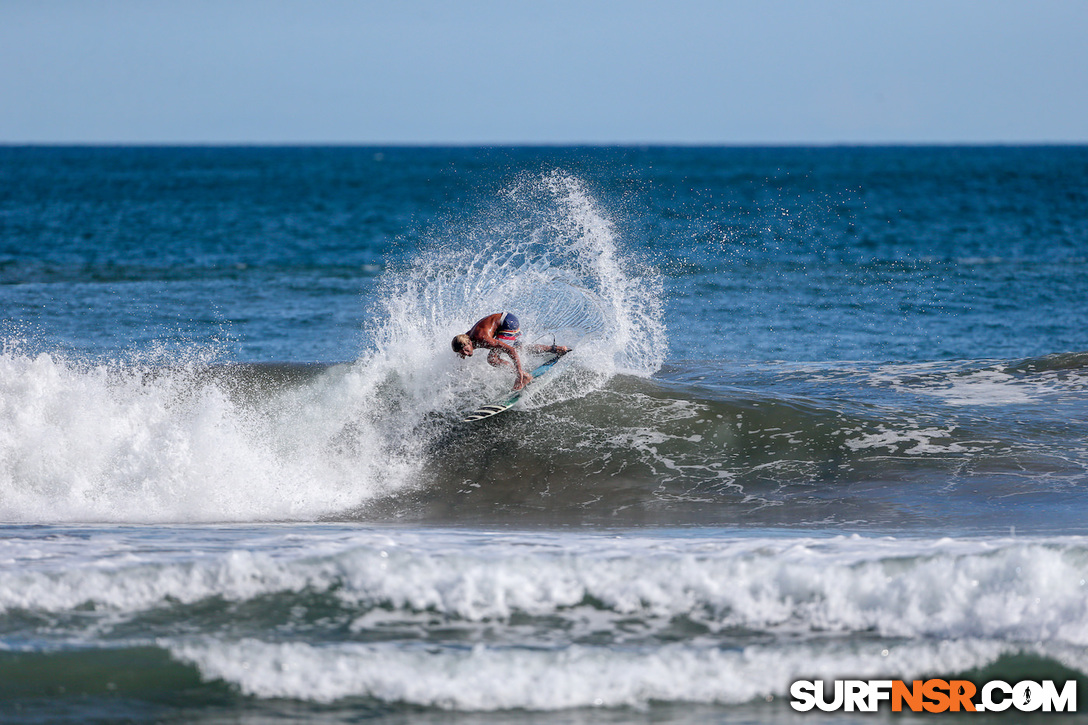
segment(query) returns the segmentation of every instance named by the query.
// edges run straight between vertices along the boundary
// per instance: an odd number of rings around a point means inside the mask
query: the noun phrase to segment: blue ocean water
[[[588,722],[788,722],[788,684],[797,679],[860,677],[1080,678],[1088,676],[1088,538],[1088,206],[1088,147],[788,148],[295,148],[5,147],[0,153],[0,715],[7,721]],[[528,341],[573,345],[560,374],[511,411],[472,425],[462,414],[509,389],[513,375],[452,354],[448,341],[486,313],[516,311]],[[806,722],[853,721],[849,715],[806,715]]]

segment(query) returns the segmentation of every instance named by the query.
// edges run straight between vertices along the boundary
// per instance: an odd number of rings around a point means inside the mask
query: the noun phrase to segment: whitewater
[[[0,329],[0,714],[4,722],[516,722],[794,722],[789,685],[799,679],[1086,679],[1088,360],[1087,152],[1083,148],[797,149],[0,148],[0,293],[7,315]],[[573,346],[555,380],[498,417],[469,425],[462,414],[510,389],[513,374],[451,353],[450,340],[482,315],[510,310],[519,316],[526,342]],[[814,722],[844,722],[874,715],[808,714]]]
[[[527,337],[561,339],[580,350],[572,371],[543,395],[528,395],[523,409],[583,396],[620,372],[646,377],[658,369],[665,354],[659,283],[652,277],[629,277],[617,255],[615,233],[576,179],[554,171],[539,179],[524,180],[507,189],[493,220],[454,243],[444,239],[383,278],[368,332],[372,347],[348,364],[315,367],[301,386],[282,383],[289,370],[215,363],[214,349],[189,349],[181,360],[153,352],[105,362],[88,362],[48,352],[24,353],[21,339],[9,340],[0,361],[0,390],[8,432],[1,447],[4,495],[0,515],[11,521],[90,521],[149,522],[310,520],[354,511],[373,498],[419,484],[420,460],[459,412],[502,391],[510,383],[478,368],[468,368],[446,353],[451,337],[465,330],[480,310],[517,310]]]

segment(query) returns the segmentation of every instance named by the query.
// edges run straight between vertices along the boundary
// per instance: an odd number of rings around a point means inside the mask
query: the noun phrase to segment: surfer
[[[505,352],[511,359],[518,377],[513,390],[519,390],[532,381],[532,377],[523,368],[517,349],[522,346],[520,339],[521,333],[518,318],[512,313],[505,312],[491,314],[477,321],[467,333],[455,336],[452,341],[452,349],[463,358],[472,356],[476,346],[490,349],[487,360],[489,364],[496,367],[512,365],[500,357],[500,352]],[[569,353],[569,347],[553,345],[527,345],[528,351],[536,353],[554,353],[560,355]]]

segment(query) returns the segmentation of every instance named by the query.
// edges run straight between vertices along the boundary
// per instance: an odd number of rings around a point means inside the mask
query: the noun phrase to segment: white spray
[[[620,250],[614,224],[602,213],[579,180],[558,171],[513,185],[485,218],[438,240],[384,278],[369,329],[371,346],[353,365],[333,367],[303,384],[250,396],[238,395],[225,376],[208,375],[207,359],[199,350],[186,362],[85,363],[50,354],[31,355],[10,344],[0,355],[0,519],[11,521],[185,521],[310,520],[357,510],[378,497],[428,483],[419,479],[430,441],[449,427],[457,413],[512,385],[512,377],[477,359],[462,362],[450,351],[450,339],[487,313],[508,310],[519,315],[527,339],[555,340],[576,348],[570,374],[529,405],[552,404],[600,387],[616,372],[649,376],[660,366],[666,352],[658,278],[648,269],[635,269]]]

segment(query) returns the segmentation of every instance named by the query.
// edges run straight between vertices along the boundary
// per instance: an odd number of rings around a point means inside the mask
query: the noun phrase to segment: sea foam
[[[1084,593],[1088,570],[1088,543],[1081,537],[966,539],[795,536],[769,538],[705,531],[687,537],[668,532],[597,534],[501,533],[292,525],[154,532],[144,528],[13,532],[0,545],[0,614],[41,621],[35,648],[85,647],[92,639],[116,647],[158,647],[197,669],[205,682],[223,681],[249,696],[321,702],[358,698],[461,710],[552,709],[589,706],[644,706],[655,701],[729,703],[786,696],[792,680],[815,678],[904,678],[962,674],[1025,655],[1088,674],[1088,607]],[[3,646],[18,651],[18,639]]]
[[[1016,642],[1052,642],[1073,646],[1088,646],[1088,545],[1081,538],[917,541],[888,538],[672,540],[630,535],[618,537],[568,536],[561,542],[533,534],[470,536],[439,531],[417,533],[357,534],[290,542],[289,546],[237,538],[227,551],[136,553],[122,541],[105,542],[93,552],[95,566],[54,568],[65,542],[9,541],[0,546],[0,609],[62,614],[84,607],[129,618],[156,609],[216,598],[236,602],[304,593],[322,598],[355,630],[364,631],[392,613],[405,625],[437,616],[450,622],[483,623],[527,616],[568,619],[573,632],[599,621],[638,621],[637,630],[650,637],[679,617],[722,637],[735,630],[843,633],[870,632],[885,637],[979,638]]]
[[[356,360],[284,389],[273,386],[242,397],[228,375],[207,375],[210,354],[193,350],[188,360],[137,353],[123,362],[83,361],[55,353],[32,354],[9,341],[0,357],[0,519],[23,522],[89,521],[154,522],[310,520],[357,511],[376,498],[428,484],[419,477],[434,439],[447,433],[457,415],[512,387],[512,375],[491,369],[479,358],[461,362],[450,350],[450,339],[487,313],[508,310],[520,316],[527,341],[555,341],[577,348],[567,364],[576,371],[524,404],[537,407],[595,390],[619,370],[647,376],[658,368],[665,353],[659,283],[653,271],[626,258],[615,226],[578,179],[556,171],[516,182],[495,202],[496,208],[459,228],[439,233],[406,266],[387,272],[367,333],[369,343]]]

